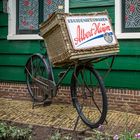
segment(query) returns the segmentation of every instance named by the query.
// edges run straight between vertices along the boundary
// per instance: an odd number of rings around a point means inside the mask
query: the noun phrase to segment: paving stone
[[[23,101],[15,100],[0,98],[0,120],[14,121],[15,122],[27,124],[45,126],[49,127],[49,126],[63,129],[72,130],[74,129],[77,117],[78,116],[76,111],[73,107],[72,105],[62,104],[52,104],[49,106],[45,106],[45,107],[42,105],[38,106],[33,109],[32,108],[32,102],[30,101]],[[108,124],[104,124],[104,128],[106,132],[106,133],[113,134],[123,132],[126,127],[127,123],[127,127],[131,130],[136,129],[139,133],[140,131],[140,115],[129,113],[122,112],[118,111],[113,111],[109,110],[108,112],[107,119]],[[80,119],[76,129],[78,131],[83,131],[89,129]]]

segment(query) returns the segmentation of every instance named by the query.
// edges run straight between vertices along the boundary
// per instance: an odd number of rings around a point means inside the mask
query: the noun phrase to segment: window
[[[55,11],[65,12],[69,12],[69,0],[9,0],[8,3],[8,14],[9,12],[8,21],[8,37],[6,37],[10,40],[28,40],[41,39],[43,38],[38,35],[39,29],[39,24],[45,20]]]
[[[135,39],[140,38],[140,0],[115,0],[115,32],[118,39]]]

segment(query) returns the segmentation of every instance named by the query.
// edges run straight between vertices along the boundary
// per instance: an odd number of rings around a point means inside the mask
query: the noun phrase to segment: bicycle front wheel
[[[71,93],[73,104],[77,111],[80,117],[85,124],[91,128],[96,128],[104,122],[107,114],[107,98],[105,89],[102,78],[101,78],[96,70],[91,66],[83,65],[79,65],[81,66],[78,66],[72,76],[71,83]]]

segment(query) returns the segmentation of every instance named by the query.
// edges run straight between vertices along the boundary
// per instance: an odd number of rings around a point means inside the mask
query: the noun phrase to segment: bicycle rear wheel
[[[38,101],[41,102],[47,99],[50,96],[47,93],[47,86],[46,88],[45,84],[42,84],[44,79],[50,79],[49,71],[48,70],[48,66],[46,61],[41,54],[36,54],[32,56],[31,56],[26,65],[26,70],[25,68],[26,74],[26,81],[28,90],[31,96],[34,101]]]
[[[103,82],[101,78],[95,69],[94,70],[92,66],[83,65],[79,65],[81,66],[78,66],[72,76],[71,83],[71,93],[73,104],[75,107],[80,117],[85,124],[91,128],[96,128],[104,122],[107,114],[107,98],[105,88]]]

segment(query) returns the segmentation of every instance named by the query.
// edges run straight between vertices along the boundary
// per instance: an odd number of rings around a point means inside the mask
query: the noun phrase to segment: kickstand
[[[80,117],[79,114],[76,120],[75,125],[73,130],[74,134],[76,132],[76,128],[77,128]],[[79,134],[83,134],[87,131],[92,129],[90,128],[88,128],[84,130],[79,133]]]
[[[32,104],[32,109],[34,109],[35,103],[35,99],[33,99]]]
[[[75,123],[73,131],[75,132],[76,129],[80,118],[80,116],[78,115]]]
[[[50,106],[52,103],[52,99],[47,99],[43,101],[38,102],[40,101],[35,101],[35,99],[33,99],[32,104],[32,108],[33,110],[35,106],[38,106],[43,105],[45,107],[46,106]]]
[[[105,118],[105,122],[107,126],[108,122]]]

